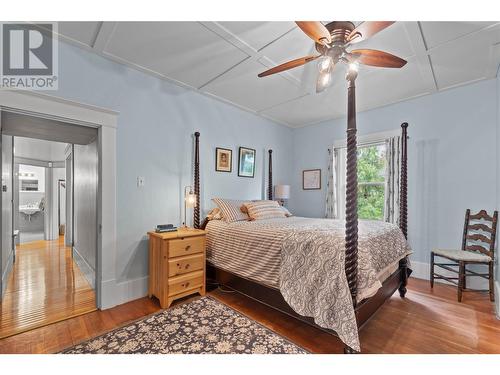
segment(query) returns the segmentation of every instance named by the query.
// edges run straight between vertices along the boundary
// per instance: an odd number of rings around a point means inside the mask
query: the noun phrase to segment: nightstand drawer
[[[205,248],[205,239],[203,235],[199,237],[193,237],[182,239],[169,240],[169,258],[170,258],[204,252]]]
[[[169,277],[171,277],[203,269],[204,265],[204,254],[196,254],[196,255],[174,258],[176,259],[169,260]]]
[[[196,271],[194,272],[179,276],[176,276],[168,279],[169,290],[168,295],[169,297],[189,290],[198,288],[203,286],[204,280],[204,271]]]

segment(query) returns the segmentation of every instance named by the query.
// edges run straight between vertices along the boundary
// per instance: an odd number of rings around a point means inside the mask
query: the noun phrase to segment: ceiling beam
[[[280,64],[271,60],[262,52],[263,48],[259,50],[255,49],[236,35],[227,29],[219,23],[214,21],[209,22],[198,22],[208,29],[224,39],[248,55],[249,55],[249,58],[243,61],[256,61],[262,65],[264,70]],[[300,88],[301,86],[301,82],[287,71],[279,73],[282,77]],[[205,83],[201,88],[205,86],[209,83],[213,82],[222,77],[232,69],[229,70],[210,80],[210,82]],[[295,27],[283,34],[266,45],[266,47],[277,41],[289,32],[295,28]]]
[[[418,61],[418,68],[429,92],[430,93],[438,91],[438,87],[437,82],[429,55],[424,36],[419,22],[405,22],[404,26],[416,57]]]
[[[104,50],[114,31],[117,24],[117,22],[102,22],[97,32],[97,34],[92,45],[93,50],[101,54]]]

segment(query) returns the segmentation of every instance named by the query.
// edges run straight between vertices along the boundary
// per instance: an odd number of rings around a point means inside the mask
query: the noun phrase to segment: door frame
[[[64,182],[64,189],[66,189],[66,180],[64,179],[58,179],[58,205],[57,203],[58,211],[58,230],[60,235],[61,223],[61,183]],[[66,190],[65,193],[65,209],[66,207]],[[66,232],[66,222],[65,224],[65,234]]]
[[[97,147],[98,151],[98,181],[97,204],[97,238],[96,271],[96,304],[99,309],[104,309],[112,307],[118,303],[115,259],[116,259],[116,138],[117,121],[119,113],[115,111],[81,103],[37,92],[17,90],[9,91],[0,90],[0,110],[14,112],[49,119],[58,120],[70,124],[92,127],[98,129]]]

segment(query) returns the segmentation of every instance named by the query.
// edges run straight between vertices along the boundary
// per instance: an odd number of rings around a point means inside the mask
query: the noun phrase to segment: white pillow
[[[268,219],[273,218],[282,218],[286,217],[285,213],[282,209],[278,202],[272,201],[266,200],[268,201],[260,201],[248,202],[244,204],[247,210],[249,217],[251,221],[256,220]]]
[[[294,216],[286,207],[282,206],[281,207],[281,208],[284,212],[286,217],[290,217]]]

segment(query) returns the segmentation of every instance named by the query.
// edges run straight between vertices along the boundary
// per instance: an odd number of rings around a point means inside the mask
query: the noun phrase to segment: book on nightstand
[[[177,231],[178,228],[176,227],[172,224],[158,224],[160,225],[156,225],[155,232],[160,233]]]

